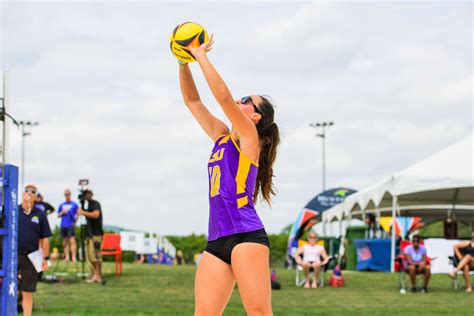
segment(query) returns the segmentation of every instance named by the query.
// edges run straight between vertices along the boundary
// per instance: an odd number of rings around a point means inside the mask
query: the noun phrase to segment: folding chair
[[[329,259],[327,263],[323,265],[321,265],[320,271],[319,278],[317,282],[318,283],[318,287],[324,287],[325,281],[325,272],[327,271],[331,261],[335,260],[335,258],[330,256],[329,255]],[[296,270],[295,281],[296,286],[301,286],[305,283],[305,279],[300,277],[300,273],[303,273],[303,268],[302,266],[297,264],[296,266]],[[315,270],[311,267],[309,272],[315,274]],[[321,256],[320,261],[323,262],[323,258]],[[301,259],[304,256],[300,255]]]
[[[122,275],[122,250],[120,246],[121,238],[121,234],[104,234],[102,249],[102,256],[115,256],[115,270],[116,276]]]

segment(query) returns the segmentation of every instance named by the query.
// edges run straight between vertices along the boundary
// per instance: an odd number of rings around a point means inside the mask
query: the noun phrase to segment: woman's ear
[[[253,120],[256,125],[257,125],[261,119],[262,118],[260,114],[258,113],[253,113],[251,116],[252,122]]]

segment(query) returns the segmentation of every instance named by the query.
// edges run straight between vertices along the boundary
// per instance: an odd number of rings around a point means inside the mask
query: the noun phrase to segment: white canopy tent
[[[365,219],[366,213],[373,212],[379,217],[381,213],[391,212],[394,219],[397,215],[412,216],[416,214],[425,218],[439,218],[449,212],[459,220],[474,222],[474,135],[470,135],[459,142],[427,158],[400,172],[395,173],[390,177],[354,194],[349,196],[344,202],[333,207],[322,214],[322,219],[325,224],[337,220],[360,218]],[[392,262],[394,261],[395,251],[395,231],[392,235]]]

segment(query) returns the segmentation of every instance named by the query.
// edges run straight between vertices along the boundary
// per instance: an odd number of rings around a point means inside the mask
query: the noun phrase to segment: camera
[[[81,203],[82,206],[84,202],[84,194],[86,190],[88,183],[89,185],[89,180],[87,179],[80,179],[78,185],[79,183],[80,188],[78,196],[78,199]]]

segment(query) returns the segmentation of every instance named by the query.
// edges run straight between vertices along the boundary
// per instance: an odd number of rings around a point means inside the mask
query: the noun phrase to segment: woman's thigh
[[[271,290],[269,260],[269,247],[258,243],[243,242],[235,246],[232,252],[232,269],[238,285],[240,295],[244,306],[248,315],[272,315],[271,300]]]
[[[471,256],[469,263],[470,269],[474,269],[474,256]]]
[[[204,252],[197,269],[195,279],[195,315],[221,315],[232,293],[232,291],[235,285],[235,278],[231,266],[220,259],[207,252]]]

